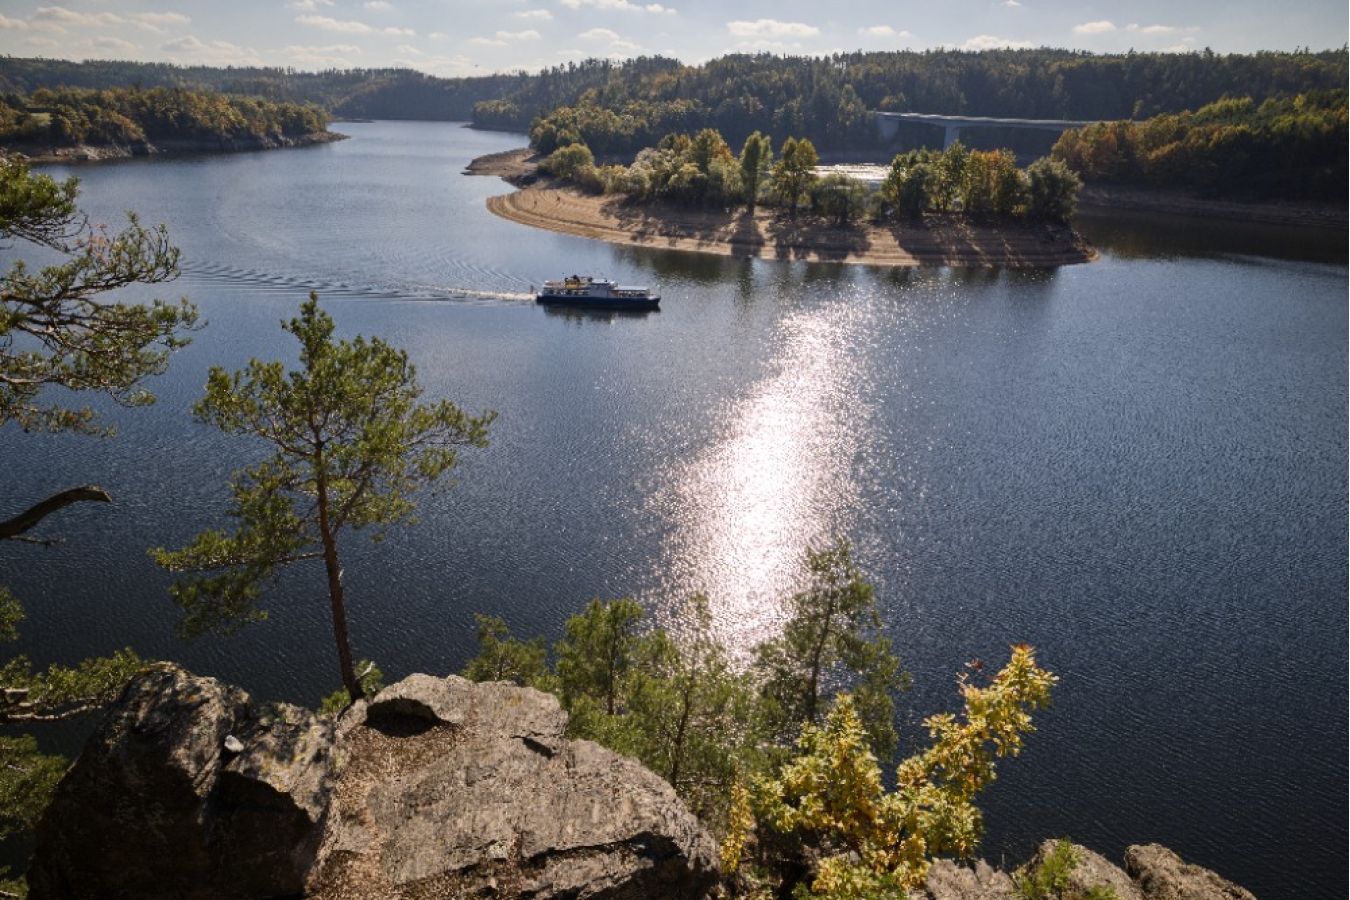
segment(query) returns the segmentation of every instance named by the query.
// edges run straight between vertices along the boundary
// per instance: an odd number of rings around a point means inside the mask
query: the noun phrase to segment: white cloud
[[[507,46],[511,43],[516,42],[537,40],[541,38],[541,34],[537,30],[530,29],[516,32],[496,31],[493,37],[476,37],[469,39],[470,43],[481,46],[502,47]]]
[[[1160,25],[1157,24],[1144,26],[1134,23],[1125,26],[1127,31],[1148,35],[1163,34],[1171,34],[1183,30],[1174,26]]]
[[[1033,42],[1013,39],[991,35],[983,34],[970,38],[961,45],[961,49],[975,51],[998,49],[1028,49],[1033,47]]]
[[[610,29],[598,27],[587,30],[579,34],[578,37],[589,40],[599,40],[614,41],[620,39],[620,35],[616,32]]]
[[[872,37],[881,38],[907,38],[913,36],[908,30],[898,30],[888,25],[875,25],[868,27],[863,27],[858,29],[859,34]]]
[[[123,24],[127,21],[116,14],[108,12],[98,13],[85,13],[73,11],[60,6],[38,7],[31,17],[31,21],[57,23],[61,25],[75,27],[102,27]]]
[[[291,0],[286,5],[290,8],[302,11],[314,11],[322,7],[332,7],[334,4],[334,0]]]
[[[30,37],[23,41],[24,45],[42,50],[59,48],[63,44],[55,39],[39,37]]]
[[[549,21],[553,19],[553,15],[548,9],[532,9],[513,13],[514,18],[523,20],[540,21]]]
[[[655,2],[646,4],[634,3],[629,0],[558,0],[563,7],[575,10],[587,7],[599,10],[615,10],[627,12],[642,12],[661,15],[677,15],[677,10]]]
[[[174,12],[143,12],[130,15],[130,19],[139,27],[147,31],[157,34],[165,34],[169,29],[165,26],[184,25],[188,24],[192,21],[188,16]]]
[[[242,65],[262,65],[263,61],[252,48],[247,48],[224,41],[203,41],[193,35],[187,35],[161,44],[161,49],[185,62]]]
[[[358,46],[348,44],[318,45],[288,45],[281,52],[288,60],[301,65],[324,66],[339,66],[349,64],[353,56],[360,55],[362,51]]]
[[[438,31],[428,33],[428,37],[435,40],[440,40],[446,38],[448,34]]]
[[[1093,35],[1113,32],[1117,30],[1117,26],[1112,22],[1108,20],[1098,20],[1075,25],[1072,30],[1075,34],[1086,35]]]
[[[367,0],[363,5],[364,9],[375,11],[388,11],[393,9],[393,5],[385,0]]]
[[[409,44],[402,44],[396,47],[396,52],[409,56],[420,56],[425,55],[423,51]]]
[[[773,39],[789,37],[809,37],[819,35],[820,29],[808,24],[796,22],[787,22],[766,18],[762,18],[753,21],[741,20],[727,22],[727,29],[734,36],[749,39]]]
[[[9,18],[0,13],[0,30],[27,30],[29,26],[25,20]]]
[[[109,36],[102,36],[88,41],[88,45],[97,51],[130,54],[135,53],[139,49],[137,45],[120,38]]]
[[[413,28],[389,26],[379,30],[386,35],[406,36],[416,36],[416,32]]]
[[[1008,8],[1019,8],[1024,5],[1018,0],[1002,0],[1001,5]]]
[[[324,30],[340,33],[357,34],[371,33],[373,29],[367,24],[352,20],[340,20],[325,16],[313,15],[303,15],[295,17],[297,23]]]

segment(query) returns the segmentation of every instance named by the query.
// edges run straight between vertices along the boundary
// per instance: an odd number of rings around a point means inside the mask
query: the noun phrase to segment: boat
[[[562,279],[545,281],[541,290],[536,295],[536,301],[541,304],[613,309],[642,310],[653,310],[659,307],[660,297],[653,294],[649,288],[640,286],[622,286],[609,279],[578,275],[571,275]]]

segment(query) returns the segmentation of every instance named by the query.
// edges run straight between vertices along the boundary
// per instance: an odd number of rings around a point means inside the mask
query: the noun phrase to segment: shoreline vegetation
[[[1029,268],[1085,263],[1097,258],[1096,251],[1068,225],[1053,223],[977,222],[960,213],[940,212],[881,223],[856,220],[844,223],[813,215],[793,216],[781,209],[759,205],[755,209],[688,206],[660,200],[640,200],[620,195],[594,195],[539,170],[540,158],[529,147],[479,157],[470,163],[464,174],[495,175],[520,188],[515,193],[487,198],[487,210],[505,219],[536,228],[623,245],[697,252],[734,257],[818,261],[904,267],[940,265]]]
[[[33,163],[99,161],[165,154],[246,151],[312,145],[340,140],[347,136],[328,131],[330,114],[312,103],[278,102],[262,98],[179,88],[117,88],[95,89],[63,87],[35,89],[30,95],[0,95],[0,150],[23,154]]]
[[[345,140],[350,136],[336,132],[321,131],[300,135],[292,135],[247,139],[187,139],[137,142],[132,144],[83,144],[60,147],[35,147],[16,144],[0,148],[8,152],[22,153],[34,165],[103,162],[155,156],[168,156],[244,152],[305,147]]]

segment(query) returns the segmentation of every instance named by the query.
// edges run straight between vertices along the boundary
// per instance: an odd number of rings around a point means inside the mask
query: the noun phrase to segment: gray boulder
[[[1103,856],[1088,848],[1078,844],[1071,844],[1075,863],[1067,875],[1067,883],[1060,895],[1065,900],[1079,900],[1088,896],[1089,891],[1094,888],[1110,888],[1119,900],[1144,900],[1143,896],[1126,872]],[[1042,842],[1036,852],[1023,868],[1024,871],[1035,871],[1053,854],[1060,840],[1050,839]]]
[[[566,716],[552,696],[508,685],[415,675],[354,706],[337,721],[290,705],[256,708],[243,690],[169,666],[133,680],[61,783],[40,825],[30,882],[32,900],[122,898],[213,900],[310,896],[343,900],[479,896],[547,898],[698,898],[710,891],[716,879],[714,842],[666,783],[635,762],[590,743],[565,738]]]
[[[510,685],[416,676],[385,689],[367,705],[351,709],[341,725],[350,761],[338,780],[329,827],[306,891],[318,899],[491,896],[543,898],[697,898],[709,891],[716,879],[714,843],[666,783],[635,762],[593,744],[565,739],[566,716],[553,696]]]
[[[962,865],[947,859],[937,859],[930,866],[925,885],[928,900],[1015,900],[1018,896],[1013,880],[1008,874],[992,867],[983,860],[976,861],[973,866]]]
[[[30,898],[239,898],[293,895],[300,891],[317,848],[331,784],[334,724],[302,708],[282,705],[257,710],[242,690],[168,666],[133,680],[59,786],[38,827],[36,854],[29,874]]]
[[[1199,866],[1186,863],[1174,852],[1159,844],[1129,846],[1126,851],[1126,868],[1133,875],[1147,900],[1255,900],[1254,894],[1226,880],[1212,871]]]

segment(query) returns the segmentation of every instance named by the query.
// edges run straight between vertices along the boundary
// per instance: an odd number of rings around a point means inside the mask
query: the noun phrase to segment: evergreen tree
[[[757,205],[760,188],[764,177],[770,170],[772,163],[772,146],[769,138],[755,131],[745,140],[739,160],[742,186],[748,211],[753,214]]]
[[[280,566],[320,559],[324,566],[341,679],[352,701],[365,695],[351,656],[338,540],[345,531],[373,528],[378,540],[390,526],[411,521],[415,506],[410,495],[437,480],[456,465],[460,447],[485,447],[492,413],[472,417],[447,400],[419,405],[421,391],[406,353],[375,339],[333,340],[334,325],[312,292],[297,317],[283,326],[301,342],[300,369],[287,373],[282,362],[251,361],[246,370],[229,374],[217,366],[210,371],[205,396],[193,409],[198,420],[229,433],[261,438],[275,449],[270,458],[233,474],[230,516],[238,523],[235,531],[206,530],[180,551],[152,550],[157,563],[172,571],[193,573],[174,584],[171,594],[185,613],[181,631],[190,636],[213,630],[230,631],[267,615],[258,605],[261,585],[271,580]]]
[[[788,618],[781,635],[759,646],[756,665],[763,677],[762,693],[769,706],[767,717],[779,737],[791,737],[804,724],[818,724],[828,697],[838,689],[851,690],[864,718],[874,748],[881,757],[889,756],[896,744],[892,693],[905,688],[909,682],[880,627],[881,623],[872,586],[865,581],[853,561],[849,544],[840,540],[828,549],[807,551],[808,586],[788,600]]]
[[[34,271],[22,261],[12,262],[0,282],[0,427],[17,426],[26,431],[67,431],[106,436],[112,429],[97,422],[92,409],[47,401],[49,390],[98,393],[126,406],[146,405],[155,398],[141,386],[146,378],[165,369],[170,352],[187,342],[181,333],[195,324],[196,312],[188,302],[131,304],[108,301],[105,293],[132,284],[159,284],[178,276],[178,254],[163,229],[146,230],[132,216],[127,228],[116,234],[90,228],[75,203],[79,186],[74,178],[61,182],[31,171],[23,158],[0,153],[0,240],[15,240],[56,253],[63,259]],[[144,664],[130,649],[106,657],[87,659],[72,667],[57,664],[36,672],[27,658],[20,655],[0,662],[0,727],[67,719],[108,703]],[[0,736],[0,844],[28,833],[64,769],[64,759],[40,753],[32,736],[11,731]],[[99,487],[89,485],[63,490],[0,522],[0,540],[45,544],[31,532],[46,518],[74,502],[110,502],[111,497]],[[16,640],[23,610],[19,600],[0,584],[0,641]],[[0,864],[0,891],[6,890],[8,869]]]

